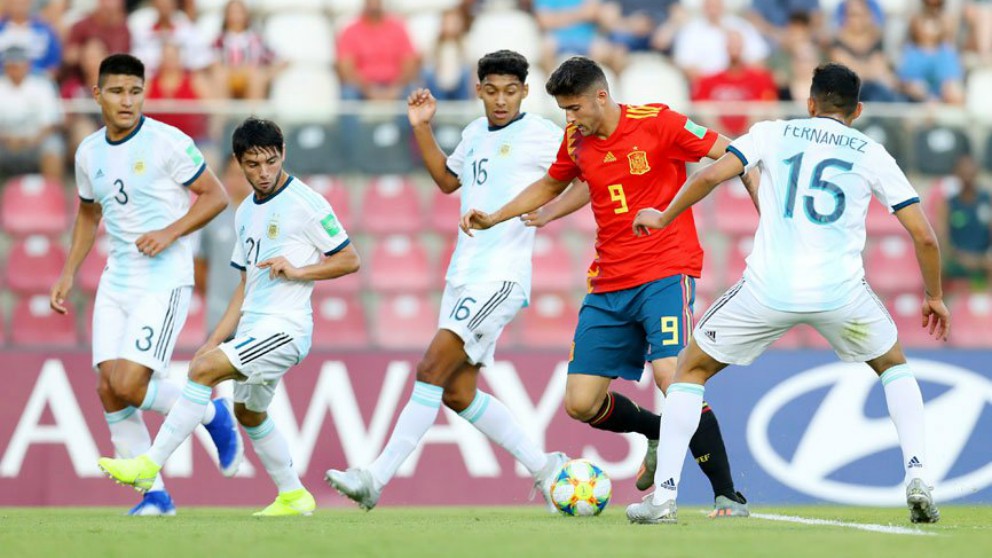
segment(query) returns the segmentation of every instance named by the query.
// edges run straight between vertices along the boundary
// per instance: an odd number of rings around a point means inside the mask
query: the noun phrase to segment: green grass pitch
[[[601,517],[583,519],[549,516],[536,506],[524,508],[382,508],[368,514],[352,508],[325,509],[308,518],[257,519],[250,516],[251,508],[184,508],[173,518],[127,518],[116,508],[0,508],[0,557],[40,556],[173,558],[190,557],[262,556],[272,558],[293,558],[307,556],[499,557],[503,558],[648,556],[659,557],[851,557],[992,557],[992,506],[943,506],[941,523],[917,527],[931,536],[868,532],[847,527],[797,524],[761,519],[708,520],[700,508],[679,508],[679,525],[637,526],[627,524],[622,505],[612,505]],[[831,506],[755,508],[756,513],[788,515],[850,523],[889,525],[912,529],[906,510]]]

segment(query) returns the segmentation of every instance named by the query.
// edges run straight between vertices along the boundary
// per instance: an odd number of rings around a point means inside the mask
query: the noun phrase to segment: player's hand
[[[645,208],[638,211],[632,226],[633,232],[635,236],[640,236],[649,235],[652,229],[662,229],[665,225],[662,219],[662,212],[653,208]]]
[[[408,116],[411,126],[416,126],[429,123],[432,119],[436,112],[437,105],[436,100],[431,93],[429,89],[420,88],[413,91],[409,96],[407,100],[408,104]]]
[[[471,237],[475,235],[471,232],[473,229],[480,230],[488,229],[497,224],[493,215],[476,209],[470,209],[461,219],[460,226],[461,230]]]
[[[73,285],[73,278],[70,276],[62,275],[51,289],[50,300],[50,308],[60,314],[67,314],[68,310],[65,305],[65,301]]]
[[[554,220],[551,215],[551,212],[547,210],[545,206],[532,212],[521,215],[520,219],[523,221],[526,226],[540,228]]]
[[[169,247],[178,237],[166,229],[159,230],[146,233],[134,241],[140,253],[149,257],[154,257]]]
[[[270,279],[275,279],[281,277],[287,280],[299,280],[301,276],[300,270],[294,266],[283,256],[278,256],[261,262],[256,266],[263,269],[268,267]]]
[[[939,340],[946,341],[949,335],[950,327],[950,314],[942,299],[933,299],[925,298],[922,307],[922,327],[927,328],[930,335]]]

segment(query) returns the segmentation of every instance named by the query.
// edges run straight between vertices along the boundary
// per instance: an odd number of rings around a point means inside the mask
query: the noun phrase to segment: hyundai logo
[[[859,483],[831,478],[834,473],[860,460],[882,452],[899,448],[896,430],[888,416],[866,416],[866,403],[872,389],[882,389],[880,380],[862,363],[833,363],[808,370],[774,387],[756,404],[747,426],[747,442],[756,460],[771,476],[797,491],[828,501],[860,505],[895,505],[904,499],[904,487],[900,463],[894,463],[885,481]],[[992,381],[964,368],[941,362],[914,359],[911,363],[917,379],[948,387],[946,391],[925,402],[926,434],[928,459],[926,479],[936,486],[938,498],[945,501],[966,496],[992,485],[992,460],[963,467],[959,460],[969,455],[988,455],[968,446],[983,413],[992,402]],[[804,396],[825,389],[825,397],[800,411],[810,418],[791,456],[785,458],[772,444],[778,428],[788,427],[788,420],[797,420],[797,404],[783,412],[787,405]],[[879,479],[879,472],[866,470],[866,476]]]

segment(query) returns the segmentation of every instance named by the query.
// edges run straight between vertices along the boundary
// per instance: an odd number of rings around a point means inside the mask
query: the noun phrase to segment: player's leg
[[[890,316],[865,281],[864,288],[850,304],[836,311],[825,313],[811,324],[826,337],[841,359],[850,362],[866,362],[879,376],[882,382],[888,410],[899,437],[907,486],[907,501],[913,522],[936,522],[940,516],[931,494],[932,489],[926,481],[928,464],[926,452],[923,400],[918,383],[897,339],[897,330]]]
[[[239,422],[245,429],[257,456],[277,488],[278,493],[274,502],[262,510],[252,515],[270,517],[280,516],[311,515],[317,506],[313,497],[304,487],[298,474],[293,468],[289,445],[265,410],[268,406],[275,392],[276,382],[261,385],[238,382],[235,385],[236,396],[235,413]]]

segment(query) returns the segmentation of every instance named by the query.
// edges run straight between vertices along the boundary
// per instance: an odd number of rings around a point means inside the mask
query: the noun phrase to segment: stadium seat
[[[61,315],[50,309],[48,295],[36,295],[22,298],[15,305],[11,323],[16,324],[11,330],[10,340],[13,345],[24,347],[67,348],[76,346],[79,341],[75,321],[75,314],[71,307],[68,315]]]
[[[374,178],[365,190],[362,206],[362,230],[375,234],[408,234],[420,231],[424,225],[424,218],[417,191],[409,181],[398,176],[388,175]]]
[[[48,293],[61,274],[66,258],[66,253],[61,246],[45,236],[35,235],[18,241],[10,251],[5,271],[6,275],[5,283],[9,289],[19,294],[33,294]]]
[[[919,348],[934,348],[944,344],[931,337],[926,329],[921,327],[921,318],[922,298],[920,292],[912,292],[886,297],[885,304],[898,330],[899,340],[904,347]],[[958,315],[952,313],[954,325],[952,334],[955,338],[959,332],[960,325]]]
[[[445,279],[448,267],[457,245],[457,237],[453,236],[445,242],[441,252],[436,262],[434,269],[434,283],[432,287],[442,291],[445,286]]]
[[[436,115],[432,122],[434,134],[439,146],[446,154],[452,154],[461,140],[463,131],[470,121],[467,121],[465,117],[452,115],[448,116],[442,115]],[[420,157],[419,152],[416,156]]]
[[[334,59],[334,42],[331,24],[322,14],[280,10],[275,12],[266,19],[263,31],[263,37],[278,59],[292,64],[301,63],[317,66],[329,66]],[[278,0],[282,2],[301,2],[305,0]]]
[[[922,290],[922,279],[912,243],[909,239],[903,236],[888,236],[871,243],[865,256],[866,277],[872,288],[883,295],[892,293]]]
[[[38,175],[29,175],[11,179],[4,187],[0,204],[0,225],[5,233],[17,236],[32,234],[58,235],[68,228],[69,219],[64,188],[59,184],[47,181]]]
[[[960,155],[971,152],[970,140],[962,129],[955,127],[937,125],[920,129],[915,132],[913,141],[914,147],[914,159],[920,172],[929,175],[942,175],[951,173],[957,160]]]
[[[458,230],[458,225],[461,214],[461,198],[459,190],[450,194],[446,194],[438,188],[434,188],[432,195],[431,206],[428,219],[430,225],[430,229],[445,236],[452,235]]]
[[[360,349],[367,348],[370,342],[366,317],[361,301],[355,296],[327,296],[313,299],[313,317],[314,321],[313,344],[315,348],[332,349]]]
[[[992,344],[992,297],[987,293],[976,293],[959,297],[951,304],[951,310],[953,327],[952,334],[949,339],[954,346],[969,348],[989,348]]]
[[[402,235],[391,235],[375,246],[372,253],[372,270],[368,276],[370,288],[377,292],[420,292],[429,290],[432,283],[431,270],[425,249],[410,237]]]
[[[344,18],[349,18],[361,12],[365,2],[365,0],[325,0],[327,9],[329,9],[332,15],[345,16]]]
[[[339,84],[337,78],[327,65],[294,64],[282,71],[273,79],[269,97],[274,108],[277,119],[284,127],[295,123],[306,124],[328,122],[337,115],[340,97]]]
[[[717,230],[729,235],[753,235],[757,229],[759,218],[758,213],[746,189],[740,181],[736,180],[719,186],[715,195],[715,205],[714,216]],[[701,213],[697,211],[693,214]]]
[[[971,69],[967,76],[966,87],[966,106],[969,116],[985,124],[992,123],[992,105],[988,101],[992,96],[992,68],[979,68]]]
[[[437,305],[426,295],[402,294],[381,297],[376,310],[373,335],[376,345],[385,349],[425,350],[432,339],[437,329],[438,311]]]
[[[78,283],[83,292],[90,293],[95,293],[98,287],[101,276],[106,267],[110,248],[110,238],[105,234],[98,234],[93,248],[87,256],[80,267],[77,277]]]
[[[364,173],[375,175],[409,173],[413,168],[413,153],[409,128],[405,116],[402,120],[390,116],[362,117],[358,122],[355,138],[349,138],[350,154],[355,166]]]
[[[742,236],[730,239],[729,251],[724,259],[724,267],[722,279],[721,293],[741,279],[746,268],[746,259],[750,254],[753,248],[754,240],[752,236]]]
[[[186,321],[179,333],[176,343],[176,349],[181,350],[194,351],[200,348],[204,343],[209,333],[206,328],[206,305],[202,296],[198,293],[194,292],[191,297]]]
[[[567,247],[553,236],[542,232],[536,235],[532,259],[533,265],[532,288],[536,291],[566,291],[579,286],[579,281],[584,275],[580,276],[576,275],[573,268],[571,255]]]
[[[690,105],[689,86],[684,76],[680,70],[667,62],[661,56],[641,57],[632,57],[631,62],[625,69],[617,81],[616,97],[619,102],[632,104],[658,103],[659,99],[676,110],[685,111]]]
[[[415,49],[420,55],[429,58],[433,57],[434,51],[441,29],[441,12],[426,11],[412,14],[405,18],[406,28]]]
[[[905,230],[902,226],[897,217],[890,213],[888,209],[876,198],[873,197],[870,202],[867,214],[866,225],[866,231],[869,238],[879,236],[905,234]]]
[[[542,36],[536,20],[530,15],[522,11],[514,10],[501,10],[480,13],[474,20],[466,38],[466,55],[468,60],[477,60],[486,54],[501,49],[513,49],[529,60],[540,60],[542,45]]]
[[[458,0],[388,0],[387,6],[393,11],[405,14],[416,14],[426,12],[440,12],[457,7],[462,3]]]
[[[564,352],[568,351],[571,345],[578,314],[575,306],[565,294],[544,293],[533,295],[529,307],[523,310],[520,319],[522,323],[520,331],[520,341],[523,346],[533,349],[552,349]]]
[[[349,188],[339,179],[325,175],[314,175],[305,178],[304,182],[328,201],[332,208],[339,222],[343,224],[349,234],[360,229],[360,224],[357,219],[352,219],[353,215]]]
[[[351,170],[347,154],[340,133],[339,127],[334,124],[306,124],[288,129],[285,136],[286,146],[286,168],[294,174],[302,175],[313,174],[338,174]]]
[[[883,145],[901,167],[907,168],[908,164],[907,157],[908,150],[906,144],[907,136],[904,123],[895,119],[887,118],[869,118],[857,119],[853,126],[870,138]]]
[[[545,94],[537,94],[543,93],[548,77],[546,73],[537,65],[532,65],[529,70],[527,79],[531,92],[523,101],[521,105],[521,111],[536,114],[550,118],[560,126],[564,126],[563,113],[552,96]]]

